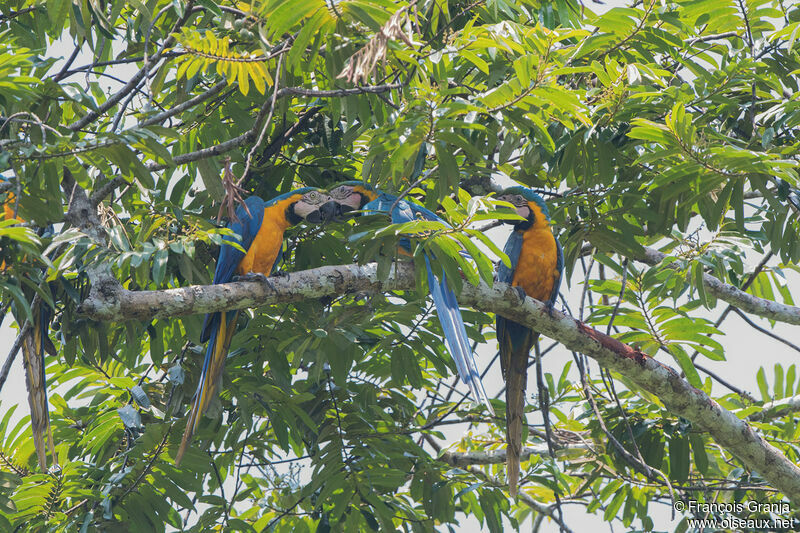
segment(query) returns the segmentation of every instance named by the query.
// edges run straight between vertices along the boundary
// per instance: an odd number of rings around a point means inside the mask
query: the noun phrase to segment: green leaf
[[[771,401],[772,399],[769,394],[769,390],[765,374],[763,367],[760,367],[756,375],[758,386],[762,397],[762,401],[767,402]]]
[[[683,482],[688,479],[689,467],[689,439],[681,435],[673,435],[669,441],[670,478],[678,482]]]

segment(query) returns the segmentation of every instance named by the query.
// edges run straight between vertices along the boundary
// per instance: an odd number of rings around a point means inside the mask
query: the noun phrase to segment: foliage
[[[51,333],[59,356],[46,358],[50,408],[60,468],[38,472],[28,418],[14,413],[20,399],[3,395],[0,429],[0,529],[75,531],[211,531],[443,530],[468,516],[492,531],[541,517],[526,500],[508,501],[502,464],[455,469],[437,457],[431,442],[462,452],[504,449],[503,423],[470,404],[449,383],[455,371],[420,280],[417,290],[344,297],[251,310],[235,336],[220,394],[179,469],[173,461],[201,365],[200,316],[95,324],[76,312],[92,265],[106,264],[128,290],[150,290],[209,283],[222,231],[212,221],[222,198],[224,157],[230,157],[245,190],[267,198],[298,185],[327,186],[343,179],[363,179],[392,192],[407,192],[451,222],[391,226],[380,215],[318,228],[290,229],[284,269],[375,260],[388,272],[399,233],[412,237],[418,268],[422,249],[431,250],[451,281],[491,281],[492,260],[504,258],[483,226],[504,216],[485,195],[492,180],[556,191],[548,201],[565,253],[571,293],[588,292],[579,302],[586,321],[655,357],[675,360],[691,383],[711,394],[713,379],[699,367],[726,358],[722,328],[703,311],[725,307],[702,287],[704,272],[762,298],[794,304],[782,274],[800,259],[800,224],[789,200],[798,183],[800,10],[781,0],[647,0],[597,13],[573,0],[398,0],[133,1],[11,0],[0,5],[0,171],[19,192],[19,215],[33,227],[0,222],[4,270],[0,277],[2,308],[24,324],[35,295],[56,307]],[[652,508],[672,498],[781,501],[758,475],[620,374],[587,375],[586,384],[602,418],[594,412],[568,353],[562,374],[544,376],[559,460],[533,455],[523,466],[523,493],[537,502],[579,501],[601,519],[644,530],[653,530]],[[90,194],[115,179],[115,188],[98,206],[109,240],[103,246],[81,228],[61,224],[72,195],[60,183],[65,167]],[[764,403],[799,394],[798,371],[778,365],[772,383],[760,373],[760,400],[731,391],[714,398],[743,417],[761,413]],[[798,424],[790,412],[753,423],[765,438],[797,463]],[[471,340],[494,351],[494,316],[463,310]],[[543,443],[538,394],[529,403],[528,444]],[[611,444],[606,433],[664,477],[648,478]],[[645,246],[657,246],[669,256],[659,267],[635,265]],[[744,259],[769,253],[775,258],[753,274]],[[467,419],[464,434],[446,428]],[[475,258],[474,264],[457,253],[463,245]],[[53,223],[55,235],[34,231]]]

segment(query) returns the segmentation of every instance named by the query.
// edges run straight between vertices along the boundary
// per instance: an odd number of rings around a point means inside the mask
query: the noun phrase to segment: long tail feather
[[[522,430],[524,418],[525,394],[527,383],[527,352],[525,353],[512,353],[510,366],[507,373],[506,392],[507,447],[507,473],[509,488],[510,497],[516,497],[520,471],[520,463],[522,448]]]
[[[461,313],[455,295],[447,284],[444,274],[439,282],[432,273],[430,262],[427,256],[425,257],[428,276],[429,289],[433,298],[439,320],[443,330],[447,348],[454,360],[461,380],[467,384],[474,399],[484,404],[490,413],[494,413],[483,386],[473,352],[470,345]]]
[[[202,416],[207,409],[215,395],[224,369],[225,362],[239,312],[228,312],[219,314],[216,326],[212,326],[206,354],[197,389],[187,423],[175,461],[176,465],[180,465],[182,459],[190,444]]]
[[[525,421],[524,409],[527,384],[527,376],[529,352],[539,334],[519,324],[498,316],[498,335],[501,364],[506,382],[506,429],[507,451],[507,474],[510,497],[516,497],[520,474],[520,465],[522,449],[522,443],[523,425]]]
[[[46,446],[48,443],[54,465],[57,462],[49,419],[49,414],[44,363],[45,345],[49,324],[50,312],[44,306],[40,306],[39,310],[34,312],[34,322],[30,331],[22,342],[23,359],[26,372],[26,383],[28,390],[28,399],[30,407],[32,429],[34,444],[41,470],[47,470]]]

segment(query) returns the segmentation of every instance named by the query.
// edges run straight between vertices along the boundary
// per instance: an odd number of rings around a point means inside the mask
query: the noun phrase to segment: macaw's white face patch
[[[516,214],[525,219],[528,220],[531,215],[531,210],[528,204],[528,200],[521,195],[502,195],[496,199],[507,202],[511,204],[515,207]],[[514,223],[519,221],[510,221]]]
[[[357,210],[361,208],[363,198],[361,193],[356,191],[352,185],[342,185],[330,191],[331,198],[339,204],[345,212],[346,211]]]
[[[318,213],[321,207],[328,202],[332,201],[330,196],[320,191],[311,191],[304,194],[294,205],[294,213],[302,218],[307,219],[314,213]]]

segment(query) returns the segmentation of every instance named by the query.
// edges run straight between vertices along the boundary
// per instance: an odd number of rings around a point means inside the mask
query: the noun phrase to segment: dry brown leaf
[[[345,78],[348,82],[356,84],[360,81],[366,84],[379,62],[385,61],[389,42],[401,40],[409,46],[413,46],[413,43],[405,33],[403,27],[409,23],[408,9],[413,3],[396,12],[373,38],[360,50],[351,56],[347,65],[336,78]]]

